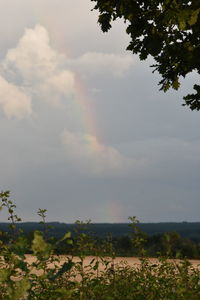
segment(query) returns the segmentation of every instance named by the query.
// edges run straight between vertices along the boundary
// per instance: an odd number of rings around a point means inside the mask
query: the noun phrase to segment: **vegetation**
[[[140,265],[132,267],[126,263],[116,264],[114,259],[116,255],[113,245],[113,241],[110,237],[100,244],[89,234],[85,234],[87,223],[76,221],[76,234],[73,239],[69,231],[59,240],[53,242],[48,236],[48,227],[46,223],[46,210],[39,209],[38,214],[41,218],[41,224],[43,227],[43,231],[35,231],[31,239],[28,239],[23,233],[18,231],[16,224],[20,219],[14,212],[15,206],[9,197],[9,192],[0,192],[0,198],[2,202],[1,208],[7,208],[9,215],[8,219],[11,221],[10,227],[10,231],[1,233],[2,237],[0,245],[0,299],[5,300],[45,299],[88,300],[124,300],[145,299],[149,300],[164,299],[174,299],[172,300],[191,299],[196,300],[200,298],[200,270],[194,267],[185,259],[179,262],[171,262],[165,257],[160,257],[157,263],[152,264],[146,256],[146,252],[144,246],[146,242],[146,236],[138,227],[136,217],[130,217],[132,231],[131,244],[137,252],[140,257]],[[58,244],[63,242],[72,255],[66,255],[63,263],[61,257],[55,254],[55,250]],[[174,236],[170,237],[167,235],[165,240],[167,252],[169,256],[173,248]],[[91,259],[88,265],[84,265],[86,255],[92,252],[96,255]],[[29,261],[26,255],[30,251],[33,259]],[[74,255],[79,257],[75,262]]]
[[[180,77],[184,77],[190,72],[195,71],[200,75],[200,58],[199,54],[200,48],[200,2],[196,0],[106,0],[90,0],[96,2],[94,9],[99,10],[99,16],[98,21],[103,32],[107,32],[112,27],[110,23],[118,18],[122,18],[127,25],[126,33],[130,35],[131,39],[127,49],[139,55],[141,60],[145,60],[150,55],[154,58],[155,63],[152,67],[154,68],[153,72],[158,71],[162,78],[159,84],[161,90],[166,91],[171,87],[177,90],[180,85]],[[200,85],[194,84],[195,93],[184,96],[185,104],[193,110],[200,110]]]
[[[153,236],[159,236],[164,234],[168,232],[177,232],[181,237],[189,239],[198,243],[200,243],[200,222],[162,222],[160,223],[139,223],[138,227],[149,236],[153,238]],[[86,232],[93,232],[97,237],[102,239],[111,234],[113,238],[119,238],[131,235],[132,229],[128,223],[88,223],[86,230]],[[56,238],[60,238],[64,235],[66,231],[74,232],[76,224],[55,222],[47,222],[46,225],[48,228],[47,234]],[[43,224],[36,222],[20,222],[16,224],[16,230],[23,230],[27,234],[33,231],[38,230],[43,230]],[[0,230],[5,231],[9,230],[9,222],[0,222]]]
[[[193,223],[183,222],[181,223],[138,223],[137,227],[145,238],[143,246],[148,256],[155,257],[168,254],[171,258],[178,257],[186,257],[192,259],[200,259],[200,223]],[[117,224],[93,224],[89,222],[83,230],[84,233],[91,236],[97,245],[105,244],[108,236],[112,237],[111,242],[117,256],[137,256],[137,251],[132,243],[133,233],[133,228],[127,223]],[[29,222],[23,223],[21,222],[16,225],[16,231],[22,231],[30,245],[34,235],[34,231],[41,231],[45,232],[45,237],[51,244],[56,243],[54,250],[57,254],[71,254],[71,248],[66,246],[66,241],[58,242],[65,234],[65,233],[70,231],[75,245],[77,232],[77,224],[68,224],[56,222],[52,222],[43,224],[43,222],[35,223],[37,222]],[[4,232],[10,232],[9,223],[0,223],[0,230]],[[7,243],[10,236],[1,235],[0,239]],[[173,244],[171,252],[169,254],[167,241],[168,240]],[[93,255],[92,248],[88,254]],[[43,210],[39,210],[40,215]]]

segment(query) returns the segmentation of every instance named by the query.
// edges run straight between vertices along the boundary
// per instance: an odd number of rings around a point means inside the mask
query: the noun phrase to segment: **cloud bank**
[[[29,117],[33,113],[32,108],[33,101],[40,101],[45,100],[47,104],[67,103],[73,97],[78,97],[78,91],[76,91],[76,72],[92,75],[99,74],[109,74],[113,76],[123,76],[133,63],[131,56],[127,55],[110,54],[94,52],[88,52],[77,58],[72,58],[62,55],[51,46],[48,32],[42,25],[37,25],[32,29],[30,28],[25,30],[24,34],[17,43],[16,47],[8,50],[4,60],[1,62],[0,91],[0,104],[6,116],[10,118],[13,117],[20,119]],[[78,133],[65,129],[61,136],[62,142],[65,146],[65,154],[68,161],[75,167],[78,165],[85,172],[92,174],[119,174],[126,172],[136,164],[133,160],[125,157],[117,149],[99,143],[96,137],[87,133]]]
[[[121,77],[133,66],[134,62],[133,58],[131,55],[127,54],[119,55],[121,54],[108,53],[88,52],[74,60],[69,61],[69,64],[78,68],[82,73],[97,74],[97,75],[102,74],[109,74],[115,77]]]
[[[20,39],[16,47],[8,50],[5,58],[0,64],[1,78],[0,92],[2,98],[0,102],[7,117],[14,117],[21,118],[31,116],[31,103],[36,99],[44,100],[50,103],[59,103],[64,100],[76,97],[75,76],[75,72],[86,74],[109,73],[115,76],[122,76],[133,64],[132,58],[128,55],[109,54],[93,52],[86,53],[79,57],[73,59],[66,56],[62,55],[51,46],[48,32],[42,25],[37,25],[32,29],[26,29],[23,36]],[[9,96],[5,96],[5,90],[10,88]],[[11,98],[16,99],[11,101]]]

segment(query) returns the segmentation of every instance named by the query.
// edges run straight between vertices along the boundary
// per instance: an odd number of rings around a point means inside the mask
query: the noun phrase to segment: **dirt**
[[[132,267],[136,267],[136,268],[140,266],[140,261],[138,258],[134,257],[117,257],[112,261],[111,258],[107,258],[111,261],[111,263],[118,264],[127,264]],[[66,256],[62,255],[57,258],[59,258],[59,262],[56,264],[60,266],[69,259],[66,258],[68,257],[72,258],[70,256]],[[87,266],[91,264],[93,259],[96,258],[93,256],[89,256],[84,259],[84,266]],[[200,260],[189,260],[193,267],[200,269]],[[26,258],[27,260],[30,264],[36,260],[35,257],[31,256],[32,255],[27,255]],[[153,264],[158,264],[159,262],[159,260],[155,258],[149,258],[149,261]],[[171,259],[168,261],[172,262],[176,264],[180,263],[180,260],[176,259]],[[74,256],[73,261],[76,262],[80,261],[80,258]],[[103,271],[104,268],[102,264],[100,262],[100,271]],[[51,263],[50,262],[49,267],[53,268],[55,264]]]

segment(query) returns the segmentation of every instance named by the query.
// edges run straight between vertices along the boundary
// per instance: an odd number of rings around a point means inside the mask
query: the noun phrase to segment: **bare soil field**
[[[116,257],[113,261],[109,258],[108,258],[114,265],[125,264],[131,266],[129,267],[133,267],[137,268],[140,266],[140,262],[139,258],[133,257]],[[60,255],[62,256],[58,256],[59,260],[60,261],[56,264],[61,266],[62,264],[68,260],[68,257],[71,258],[70,256]],[[84,260],[84,266],[86,266],[90,265],[92,261],[95,257],[93,256],[87,256]],[[200,269],[200,260],[189,260],[193,267],[196,268]],[[28,262],[30,264],[35,261],[35,257],[34,257],[31,255],[27,255],[26,258]],[[160,261],[156,258],[149,258],[150,263],[153,264],[158,264],[159,262]],[[180,260],[176,259],[169,259],[169,261],[174,263],[175,264],[181,263],[180,262]],[[103,271],[105,269],[104,268],[103,264],[100,263],[99,267],[99,271]],[[76,257],[73,257],[73,261],[76,262],[80,261],[80,258]],[[52,268],[55,266],[54,265],[50,263],[48,267]]]

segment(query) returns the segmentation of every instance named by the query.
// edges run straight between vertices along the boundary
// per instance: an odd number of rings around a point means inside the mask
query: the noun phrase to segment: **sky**
[[[160,77],[149,67],[153,62],[152,57],[141,63],[138,57],[125,50],[129,42],[123,22],[114,22],[111,30],[106,34],[102,33],[97,23],[97,12],[91,10],[95,4],[87,0],[19,0],[0,0],[0,173],[0,190],[11,190],[11,198],[17,205],[17,214],[25,221],[39,221],[37,214],[38,208],[47,209],[47,221],[71,222],[90,219],[94,222],[128,222],[128,216],[136,216],[142,222],[199,221],[200,197],[200,113],[191,111],[182,105],[182,97],[191,91],[193,84],[199,80],[197,74],[193,73],[183,80],[179,91],[170,90],[166,94],[159,90],[158,84]],[[6,221],[8,216],[6,210],[1,210],[0,221]]]

